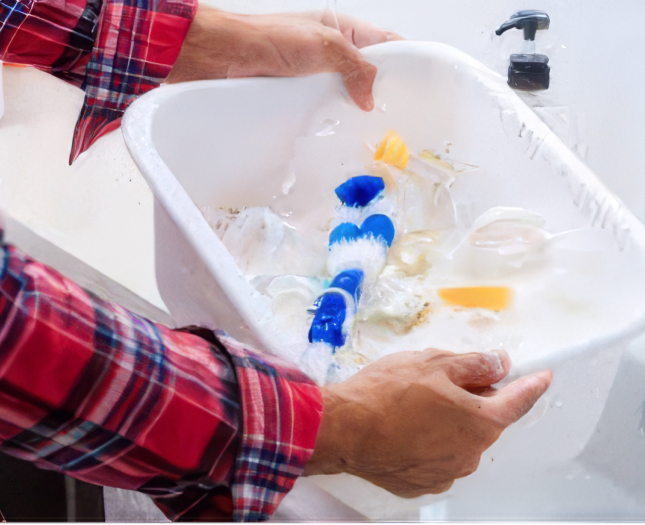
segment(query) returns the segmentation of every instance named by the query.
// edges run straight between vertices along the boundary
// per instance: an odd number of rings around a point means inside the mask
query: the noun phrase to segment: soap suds
[[[429,150],[418,155],[411,155],[404,170],[379,162],[366,164],[361,173],[384,178],[385,186],[382,196],[363,208],[342,207],[322,209],[313,201],[308,211],[319,220],[311,229],[293,227],[283,203],[277,214],[271,207],[224,210],[201,210],[256,291],[270,298],[271,309],[262,328],[273,338],[281,356],[292,361],[320,385],[341,382],[380,356],[402,351],[436,348],[460,352],[483,352],[506,349],[515,363],[529,361],[619,328],[641,311],[630,290],[634,261],[622,253],[609,231],[589,227],[566,231],[549,222],[551,217],[520,208],[498,207],[473,215],[472,197],[452,183],[475,166],[443,158]],[[359,259],[366,273],[361,299],[352,318],[344,345],[334,351],[323,343],[307,342],[314,302],[340,271],[354,267]],[[383,244],[369,239],[333,245],[330,252],[325,241],[331,230],[344,221],[359,225],[373,213],[391,216],[397,232],[389,252]],[[509,287],[513,299],[500,311],[449,305],[440,299],[438,290],[453,287]],[[306,156],[294,159],[293,166],[306,166]],[[314,151],[312,145],[303,143],[303,152]],[[347,171],[346,178],[358,174]]]

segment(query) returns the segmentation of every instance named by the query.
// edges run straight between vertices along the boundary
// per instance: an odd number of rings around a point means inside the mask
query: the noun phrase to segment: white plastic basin
[[[296,79],[248,79],[198,82],[163,87],[140,98],[127,110],[122,127],[129,149],[155,195],[155,216],[157,280],[161,295],[177,323],[217,327],[242,340],[270,350],[276,346],[260,329],[262,297],[250,285],[198,209],[203,206],[233,208],[276,204],[290,212],[297,225],[313,224],[335,204],[333,190],[347,173],[366,162],[356,154],[355,141],[377,142],[388,128],[397,129],[414,152],[452,142],[451,157],[479,166],[477,171],[460,179],[464,191],[470,193],[472,219],[491,206],[520,206],[539,213],[561,229],[589,226],[608,232],[625,262],[619,278],[633,282],[632,292],[624,297],[634,305],[629,313],[608,328],[600,328],[572,344],[515,360],[513,376],[550,366],[556,375],[551,389],[528,415],[510,428],[484,456],[479,470],[444,494],[403,501],[357,478],[342,476],[311,478],[344,503],[373,519],[433,519],[609,517],[645,517],[645,505],[621,492],[619,474],[587,475],[583,452],[595,433],[624,348],[645,330],[645,284],[641,270],[645,257],[645,227],[507,86],[504,79],[452,47],[431,43],[398,42],[366,48],[364,55],[380,68],[374,91],[377,109],[368,114],[360,111],[350,102],[335,74]],[[331,120],[335,134],[348,140],[334,143],[332,154],[345,167],[333,173],[308,172],[298,177],[291,193],[283,195],[283,183],[292,176],[290,164],[299,137],[312,136]]]

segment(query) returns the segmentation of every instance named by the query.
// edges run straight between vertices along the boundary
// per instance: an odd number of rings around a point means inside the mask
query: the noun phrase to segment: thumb
[[[553,378],[553,374],[551,370],[546,370],[527,376],[521,378],[500,389],[488,399],[492,405],[495,419],[506,427],[518,420],[530,410],[536,402],[546,391],[549,387]]]
[[[337,46],[336,52],[337,56],[334,66],[334,71],[340,73],[344,84],[350,96],[360,109],[367,111],[371,111],[374,107],[374,102],[372,90],[377,71],[376,67],[363,59],[361,54],[356,47],[345,40],[339,33],[335,42]]]
[[[450,360],[446,362],[445,366],[447,375],[453,383],[462,388],[469,389],[481,387],[488,387],[502,380],[509,373],[511,366],[511,361],[509,356],[504,350],[484,353],[482,352],[476,352],[452,356]]]
[[[374,101],[372,91],[374,81],[377,71],[376,67],[361,58],[351,69],[340,71],[343,82],[350,96],[360,109],[367,111],[372,111],[374,107]]]

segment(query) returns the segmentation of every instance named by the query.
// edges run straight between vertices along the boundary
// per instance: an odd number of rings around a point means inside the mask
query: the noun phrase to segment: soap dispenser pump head
[[[550,24],[549,16],[545,12],[533,10],[524,10],[514,14],[496,30],[496,34],[500,35],[511,28],[524,29],[525,50],[522,54],[511,54],[508,72],[508,83],[512,88],[527,91],[534,91],[548,89],[550,82],[550,68],[548,64],[549,60],[547,56],[535,53],[534,42],[537,30],[548,29]]]
[[[549,28],[550,21],[549,17],[545,12],[534,10],[525,10],[513,14],[508,21],[504,22],[495,32],[498,36],[511,28],[523,29],[524,33],[524,40],[531,41],[535,40],[536,30],[544,30]]]

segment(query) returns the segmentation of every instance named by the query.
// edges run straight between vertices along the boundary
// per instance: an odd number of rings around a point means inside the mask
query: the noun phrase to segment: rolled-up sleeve
[[[128,105],[139,96],[156,87],[167,78],[176,60],[197,8],[197,0],[103,0],[105,4],[102,10],[96,42],[87,67],[87,73],[82,87],[87,94],[76,126],[70,159],[70,164],[94,142],[103,135],[119,126],[123,114]]]
[[[171,520],[267,520],[303,470],[313,451],[322,411],[321,394],[312,381],[288,363],[253,350],[221,333],[209,340],[190,333],[173,330],[150,321],[82,289],[52,269],[25,256],[14,247],[2,244],[0,250],[0,451],[92,483],[147,492]]]
[[[260,354],[220,332],[218,336],[232,358],[236,370],[243,408],[242,413],[243,420],[240,447],[236,460],[233,487],[235,518],[242,521],[259,521],[268,519],[299,476],[303,475],[304,467],[312,454],[322,415],[322,396],[316,385],[293,365],[277,358]]]
[[[80,87],[85,79],[86,68],[91,56],[98,28],[98,22],[102,5],[101,0],[0,0],[0,61],[18,64],[30,65],[59,77],[68,82]]]
[[[70,164],[97,139],[119,126],[123,114],[128,105],[139,96],[160,85],[168,76],[176,60],[197,8],[197,0],[0,0],[0,61],[30,65],[55,75],[83,89],[86,95],[74,132]]]

